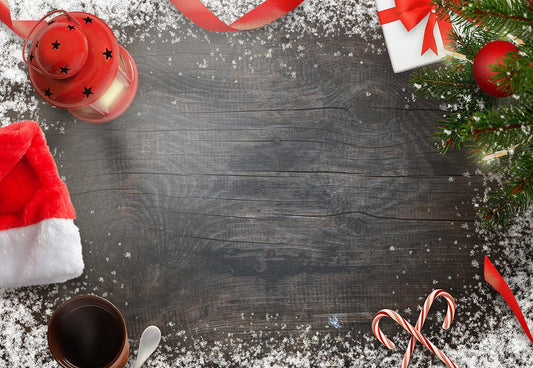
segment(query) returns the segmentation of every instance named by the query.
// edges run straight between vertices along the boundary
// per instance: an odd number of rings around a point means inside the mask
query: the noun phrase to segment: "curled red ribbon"
[[[33,20],[12,20],[11,15],[9,8],[8,0],[0,0],[0,20],[4,23],[18,35],[21,37],[26,39],[34,26],[38,22]]]
[[[450,43],[449,33],[452,31],[452,27],[449,16],[437,17],[436,10],[436,5],[430,0],[395,0],[396,7],[388,9],[378,12],[379,21],[382,25],[400,20],[408,32],[416,26],[429,14],[424,34],[421,55],[430,49],[438,56],[438,52],[436,42],[433,32],[436,23],[444,43]]]
[[[518,320],[521,326],[531,342],[533,344],[533,338],[526,322],[523,314],[512,292],[503,278],[488,258],[489,257],[485,256],[484,263],[484,276],[486,281],[502,296],[513,312]]]
[[[199,0],[170,0],[175,7],[183,13],[188,18],[199,26],[211,31],[224,32],[230,31],[249,30],[261,27],[278,19],[291,11],[305,0],[267,0],[252,10],[241,17],[230,25],[228,25],[221,20],[214,14]],[[21,37],[26,38],[37,21],[16,20],[12,20],[8,4],[8,0],[0,0],[0,20]]]
[[[267,0],[229,25],[222,21],[214,14],[199,0],[170,0],[184,15],[199,26],[211,31],[223,32],[232,31],[249,30],[261,27],[278,19],[291,11],[305,0]]]

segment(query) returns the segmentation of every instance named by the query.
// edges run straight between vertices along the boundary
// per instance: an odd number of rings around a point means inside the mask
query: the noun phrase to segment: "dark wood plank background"
[[[434,287],[442,287],[461,297],[463,288],[479,270],[471,267],[470,252],[476,240],[472,229],[474,212],[471,201],[480,183],[479,176],[464,177],[463,172],[475,172],[462,152],[440,155],[430,138],[441,113],[437,104],[425,101],[407,102],[410,92],[407,85],[409,73],[393,75],[387,53],[380,55],[365,52],[369,43],[356,37],[339,36],[318,40],[310,36],[297,41],[306,51],[280,46],[288,40],[285,33],[274,34],[268,44],[241,45],[235,39],[251,40],[263,30],[231,36],[209,33],[209,42],[198,36],[173,45],[156,36],[126,46],[139,65],[140,88],[133,106],[118,120],[99,126],[76,121],[65,111],[42,106],[40,114],[47,122],[59,122],[46,135],[72,196],[83,241],[86,269],[84,278],[70,282],[59,294],[65,296],[83,281],[87,286],[84,291],[106,296],[124,311],[131,337],[138,338],[145,325],[156,324],[169,333],[168,321],[182,329],[211,339],[231,333],[245,335],[241,316],[258,316],[254,328],[269,328],[265,316],[278,314],[277,321],[288,325],[286,333],[295,332],[295,319],[319,331],[329,330],[327,318],[336,315],[345,330],[370,332],[370,321],[379,308],[414,309]],[[246,51],[263,56],[273,49],[272,55],[233,64]],[[197,67],[205,60],[208,68]]]

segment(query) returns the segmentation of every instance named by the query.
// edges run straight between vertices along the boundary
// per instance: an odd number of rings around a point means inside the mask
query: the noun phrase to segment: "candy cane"
[[[442,289],[438,289],[433,291],[427,298],[424,304],[416,324],[415,327],[418,331],[421,331],[428,313],[431,308],[433,301],[439,297],[445,298],[447,302],[447,311],[445,319],[443,325],[443,329],[449,329],[454,318],[456,305],[454,300],[452,296],[448,293]],[[409,362],[417,341],[413,335],[410,340],[402,362],[401,368],[407,368]]]
[[[433,353],[450,368],[458,368],[458,366],[439,349],[426,338],[420,331],[432,303],[436,297],[441,296],[445,297],[448,303],[448,310],[443,327],[449,329],[455,312],[455,303],[452,296],[442,290],[437,290],[428,297],[425,303],[422,311],[417,322],[417,327],[414,327],[410,324],[397,313],[389,309],[382,310],[376,314],[372,323],[372,330],[377,339],[389,349],[394,349],[395,346],[392,342],[379,328],[379,322],[382,317],[389,317],[395,321],[412,335],[412,339],[416,339]],[[410,342],[402,363],[402,367],[406,367],[414,348],[415,342]]]

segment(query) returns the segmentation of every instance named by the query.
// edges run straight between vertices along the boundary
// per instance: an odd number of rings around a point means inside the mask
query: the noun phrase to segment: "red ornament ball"
[[[494,41],[489,43],[479,50],[474,60],[473,67],[473,72],[474,78],[481,90],[490,95],[496,97],[505,97],[510,95],[513,93],[507,88],[503,88],[497,85],[492,79],[492,78],[496,73],[490,69],[494,65],[503,63],[502,59],[509,53],[517,50],[517,47],[512,43],[504,41]]]

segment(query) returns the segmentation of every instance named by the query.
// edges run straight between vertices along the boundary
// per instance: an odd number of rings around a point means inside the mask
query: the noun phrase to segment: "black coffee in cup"
[[[73,298],[63,304],[55,311],[50,320],[48,331],[48,342],[52,354],[61,366],[68,368],[123,368],[127,362],[129,351],[126,328],[124,320],[118,309],[107,300],[93,295],[87,295]]]
[[[102,367],[109,363],[120,351],[124,337],[121,331],[120,321],[107,310],[99,306],[82,306],[73,310],[58,321],[57,331],[59,347],[64,353],[66,360],[79,367],[92,368]]]

